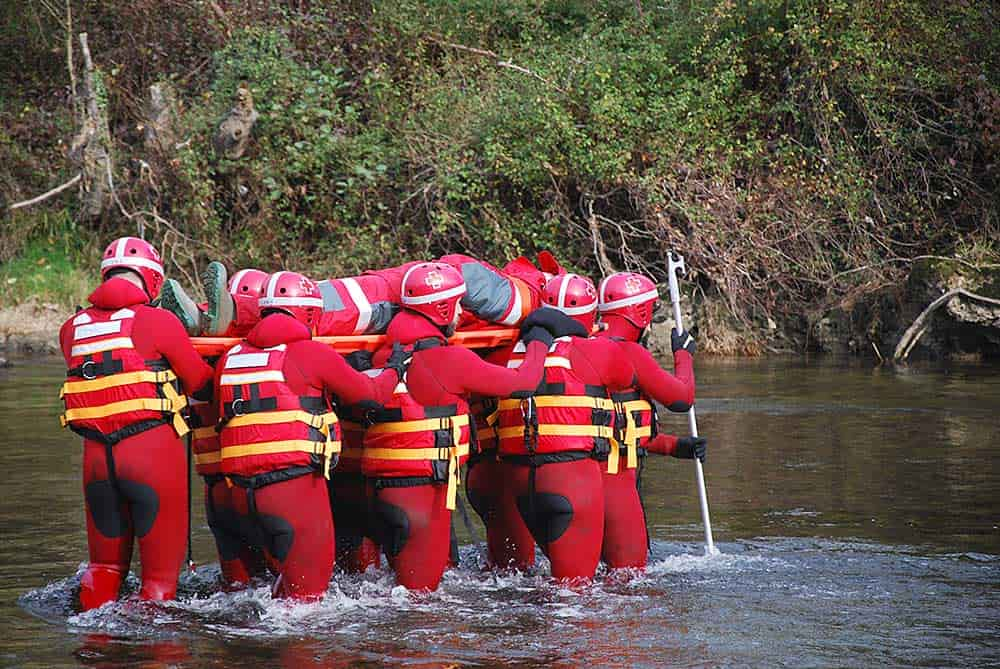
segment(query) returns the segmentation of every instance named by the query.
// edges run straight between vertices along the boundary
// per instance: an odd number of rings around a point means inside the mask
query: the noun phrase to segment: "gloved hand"
[[[696,342],[686,330],[679,332],[674,327],[671,331],[671,342],[672,352],[676,352],[683,349],[693,356],[696,351]]]
[[[566,336],[576,336],[585,337],[590,336],[582,324],[556,309],[547,307],[540,307],[528,314],[521,326],[522,335],[533,327],[537,326],[544,328],[555,338]]]
[[[702,437],[685,436],[677,439],[677,440],[672,456],[676,458],[689,459],[693,459],[696,457],[704,464],[707,453],[707,443],[706,439]]]
[[[402,380],[412,358],[412,352],[405,350],[397,341],[392,346],[392,351],[384,366],[385,369],[391,369],[396,371],[399,379]]]
[[[543,327],[537,325],[530,327],[526,332],[522,327],[520,339],[526,346],[532,342],[537,341],[541,342],[545,345],[547,349],[552,345],[554,339],[551,333]]]
[[[368,370],[372,368],[372,352],[364,350],[357,350],[345,356],[347,362],[354,370],[361,372]]]

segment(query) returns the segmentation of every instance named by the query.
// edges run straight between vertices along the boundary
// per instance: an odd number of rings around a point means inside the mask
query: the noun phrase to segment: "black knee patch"
[[[238,558],[245,543],[240,530],[240,516],[232,510],[223,508],[212,511],[208,510],[207,517],[208,525],[214,536],[219,554],[222,560],[230,561]]]
[[[131,516],[136,536],[143,537],[152,529],[159,511],[159,496],[153,488],[145,484],[119,479],[118,484],[122,493],[129,501],[131,508]]]
[[[470,488],[466,487],[466,495],[469,502],[473,509],[484,523],[489,523],[496,516],[496,506],[494,498],[482,495]]]
[[[527,495],[522,495],[517,498],[517,504],[519,512],[535,540],[540,546],[545,546],[559,539],[569,527],[573,517],[573,507],[567,497],[557,494],[536,492],[533,500]]]
[[[109,480],[101,480],[85,484],[85,497],[91,516],[98,531],[104,536],[111,538],[117,538],[123,536],[128,530],[129,526],[127,517],[123,514],[121,508],[122,500]]]
[[[402,551],[408,539],[410,526],[409,520],[405,511],[399,507],[376,498],[374,501],[373,516],[376,537],[387,555],[395,557]]]
[[[454,522],[454,517],[452,516],[450,524],[450,535],[449,558],[450,563],[457,566],[460,562],[459,545]]]
[[[294,528],[285,520],[277,516],[258,514],[257,519],[260,527],[264,532],[266,536],[260,544],[270,552],[278,561],[283,561],[287,558],[294,541]]]

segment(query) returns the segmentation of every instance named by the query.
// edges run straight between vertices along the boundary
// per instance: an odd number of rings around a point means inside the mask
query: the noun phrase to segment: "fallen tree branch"
[[[993,305],[1000,306],[1000,300],[976,294],[960,288],[956,288],[947,292],[930,303],[921,313],[904,333],[894,351],[893,360],[897,362],[905,361],[913,347],[926,331],[925,321],[935,310],[955,297],[959,296]]]
[[[504,60],[500,55],[493,51],[452,42],[433,36],[427,36],[428,40],[441,46],[482,56],[492,59],[498,67],[510,69],[532,77],[552,88],[562,93],[567,93],[564,89],[533,71],[525,67],[516,64],[509,60]]]
[[[82,176],[78,174],[65,183],[42,194],[34,198],[16,203],[9,206],[12,211],[20,208],[32,206],[64,191],[76,184],[81,180]]]

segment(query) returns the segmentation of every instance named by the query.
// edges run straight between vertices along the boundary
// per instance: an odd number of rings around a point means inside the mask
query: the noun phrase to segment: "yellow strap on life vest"
[[[609,399],[600,397],[579,396],[575,395],[568,396],[558,395],[542,395],[530,398],[536,407],[549,408],[594,408],[613,411],[615,407],[614,403]],[[520,409],[522,403],[528,400],[516,399],[502,399],[498,405],[498,410],[505,410]]]
[[[625,415],[626,425],[623,436],[624,444],[614,441],[609,455],[607,473],[612,474],[617,474],[619,470],[619,456],[618,449],[625,446],[627,458],[626,467],[634,470],[638,465],[638,444],[640,439],[651,436],[651,426],[636,426],[633,411],[652,411],[651,405],[645,399],[639,399],[618,403],[617,406],[618,410]]]
[[[469,444],[455,442],[454,446],[443,448],[420,448],[416,449],[376,448],[364,448],[365,457],[389,460],[440,460],[445,459],[449,460],[448,486],[446,500],[446,509],[455,511],[457,488],[460,484],[459,472],[460,464],[460,458],[469,455]],[[448,455],[447,459],[440,457],[444,451]]]
[[[450,428],[454,430],[456,428],[461,429],[469,424],[469,417],[466,413],[456,416],[378,423],[372,425],[367,429],[370,434],[405,433],[431,431]]]
[[[210,452],[193,454],[194,463],[197,465],[215,464],[221,461],[221,451],[212,451]]]
[[[150,383],[161,384],[175,381],[177,377],[171,370],[156,371],[148,370],[141,370],[132,372],[120,373],[94,379],[78,381],[68,381],[63,384],[59,395],[62,399],[66,394],[85,393],[97,391],[115,387],[140,383]]]
[[[547,424],[538,424],[538,436],[581,437],[613,439],[613,431],[612,426],[581,425]],[[524,432],[524,426],[512,426],[499,429],[499,435],[501,439],[523,436]]]
[[[215,426],[211,426],[207,427],[203,427],[192,429],[192,438],[198,440],[212,438],[218,435],[218,432]]]
[[[495,428],[491,426],[486,426],[477,428],[477,435],[480,440],[490,438],[495,438],[497,433]]]
[[[300,410],[287,410],[285,411],[264,411],[240,415],[233,417],[224,425],[228,428],[235,428],[256,425],[269,425],[294,422],[301,422],[328,435],[330,426],[338,423],[334,413],[320,414],[314,414]],[[331,422],[330,416],[334,416]]]
[[[227,459],[295,452],[303,452],[311,454],[320,455],[324,458],[324,476],[329,480],[329,466],[330,458],[341,451],[341,444],[339,440],[331,439],[326,441],[290,440],[231,445],[221,448],[219,454],[221,459]]]

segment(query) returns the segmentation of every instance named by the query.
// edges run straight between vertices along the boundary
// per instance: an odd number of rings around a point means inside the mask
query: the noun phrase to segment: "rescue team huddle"
[[[189,533],[187,449],[184,440],[189,430],[196,470],[203,478],[207,521],[217,545],[224,588],[243,588],[254,578],[274,577],[273,596],[315,600],[327,590],[335,564],[349,573],[362,571],[386,558],[399,584],[411,589],[435,590],[447,566],[458,561],[452,522],[463,464],[467,464],[466,495],[486,527],[490,566],[526,570],[534,563],[536,543],[550,560],[553,578],[577,581],[592,578],[602,559],[609,568],[644,568],[649,540],[638,483],[646,452],[705,459],[705,439],[658,434],[654,400],[672,411],[685,411],[694,403],[693,340],[686,332],[673,332],[674,374],[664,371],[641,343],[659,296],[651,279],[635,273],[613,273],[596,290],[591,280],[565,271],[548,252],[540,254],[537,265],[521,257],[501,269],[461,254],[317,283],[296,272],[243,269],[230,278],[220,263],[211,263],[204,278],[209,302],[197,305],[174,281],[166,281],[156,248],[141,239],[126,236],[109,244],[101,264],[102,282],[59,333],[68,368],[63,423],[84,439],[83,470],[89,561],[80,583],[80,607],[88,610],[117,598],[137,539],[142,564],[141,599],[173,599]],[[516,344],[479,352],[448,343],[451,334],[496,326],[521,327]],[[342,355],[312,337],[385,333],[383,348]],[[188,335],[239,337],[241,342],[208,363],[196,351]]]

